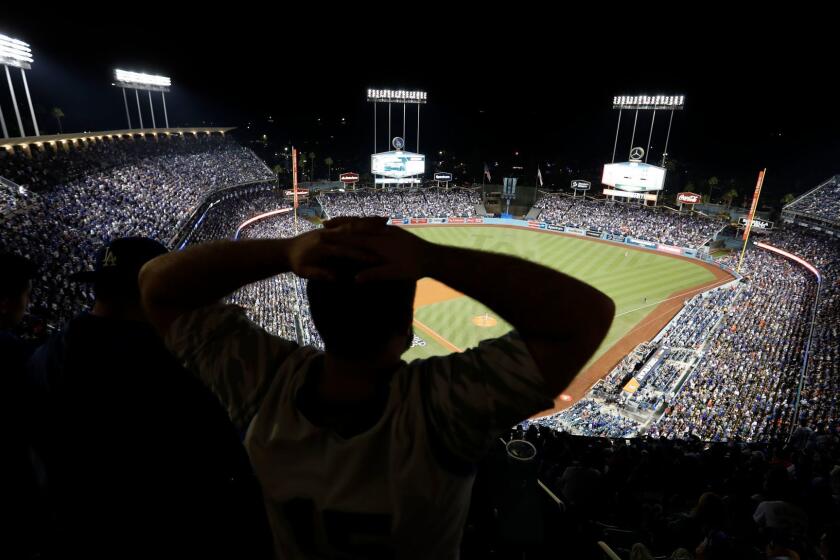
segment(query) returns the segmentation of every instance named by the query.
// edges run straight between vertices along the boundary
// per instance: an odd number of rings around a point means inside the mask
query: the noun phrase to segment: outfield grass
[[[429,241],[448,245],[493,251],[514,255],[543,264],[591,284],[611,297],[616,305],[616,318],[604,342],[590,362],[596,359],[646,317],[659,303],[677,292],[693,288],[714,280],[714,274],[699,264],[649,251],[631,250],[625,247],[581,238],[519,229],[478,226],[474,227],[436,227],[412,228],[412,232]],[[457,347],[464,349],[477,345],[480,340],[501,335],[511,328],[501,320],[493,327],[477,327],[471,318],[491,312],[482,305],[466,296],[423,306],[416,311],[415,317]],[[420,328],[415,327],[416,332],[428,345],[410,349],[402,356],[407,360],[450,353],[449,349],[438,343]],[[528,285],[517,286],[516,297],[526,299],[529,293]]]

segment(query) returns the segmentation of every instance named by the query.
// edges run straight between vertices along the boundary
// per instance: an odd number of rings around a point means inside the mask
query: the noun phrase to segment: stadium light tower
[[[378,89],[369,88],[367,91],[367,101],[374,104],[374,153],[377,153],[376,133],[377,135],[377,104],[383,102],[388,104],[388,139],[386,142],[386,149],[392,139],[391,136],[391,103],[403,103],[403,132],[402,137],[405,138],[406,109],[407,104],[417,104],[417,119],[416,150],[419,154],[420,122],[420,105],[427,103],[427,92],[421,91]]]
[[[143,127],[142,114],[139,99],[139,91],[147,91],[149,100],[153,128],[156,128],[154,110],[151,93],[153,91],[159,91],[161,94],[165,123],[165,127],[169,128],[168,118],[165,100],[165,93],[170,91],[171,79],[168,77],[115,69],[114,72],[115,86],[120,87],[122,90],[128,124],[128,128],[132,129],[129,109],[125,89],[134,89],[138,112],[138,116],[141,130]]]
[[[674,111],[684,109],[685,95],[621,95],[613,97],[613,109],[619,109],[619,114],[612,159],[614,164],[622,113],[624,109],[635,110],[633,129],[630,149],[634,148],[636,128],[639,110],[652,110],[653,112],[647,147],[644,153],[645,162],[647,162],[655,119],[657,110],[670,110],[670,116],[664,151],[663,152],[662,164],[664,168]]]
[[[9,66],[19,68],[36,136],[40,136],[26,77],[25,70],[30,69],[33,62],[32,52],[28,44],[22,41],[0,34],[0,63],[4,68],[21,138],[25,135],[9,68]],[[4,116],[0,107],[0,124],[5,138],[9,138]]]

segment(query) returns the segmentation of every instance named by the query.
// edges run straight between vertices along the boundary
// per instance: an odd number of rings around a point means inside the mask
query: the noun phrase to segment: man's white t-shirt
[[[475,473],[468,467],[488,450],[498,435],[529,416],[553,406],[542,377],[521,338],[514,331],[461,353],[403,363],[392,377],[383,414],[371,428],[348,439],[311,423],[296,407],[298,393],[322,352],[273,336],[249,320],[241,308],[231,305],[213,305],[185,314],[173,324],[166,338],[167,346],[214,391],[237,426],[246,430],[245,445],[263,490],[278,558],[457,558]]]

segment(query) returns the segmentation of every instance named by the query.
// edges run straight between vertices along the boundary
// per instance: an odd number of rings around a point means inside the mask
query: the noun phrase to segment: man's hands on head
[[[300,245],[289,249],[289,257],[292,270],[302,276],[313,273],[329,278],[329,267],[327,262],[308,266],[299,266],[307,258],[311,259],[339,257],[357,261],[366,266],[355,278],[360,282],[380,281],[400,279],[419,279],[429,273],[434,245],[398,227],[387,225],[387,218],[374,217],[364,218],[341,217],[326,221],[317,242],[324,244],[320,249],[301,236],[293,240],[293,245]]]
[[[332,265],[339,260],[349,260],[358,262],[364,265],[372,265],[378,261],[374,254],[357,245],[343,243],[343,237],[350,235],[344,228],[327,228],[310,231],[292,238],[288,242],[285,258],[291,271],[303,278],[322,280],[335,280],[335,271]]]

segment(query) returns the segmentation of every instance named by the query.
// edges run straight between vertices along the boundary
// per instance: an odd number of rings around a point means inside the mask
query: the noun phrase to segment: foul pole
[[[297,222],[298,206],[298,179],[297,156],[297,152],[296,148],[292,147],[293,184],[293,188],[294,228],[295,236],[298,232]]]
[[[759,172],[757,183],[752,203],[743,235],[743,244],[742,249],[737,267],[736,272],[740,273],[740,272],[753,222],[764,179],[766,172],[766,168]]]

